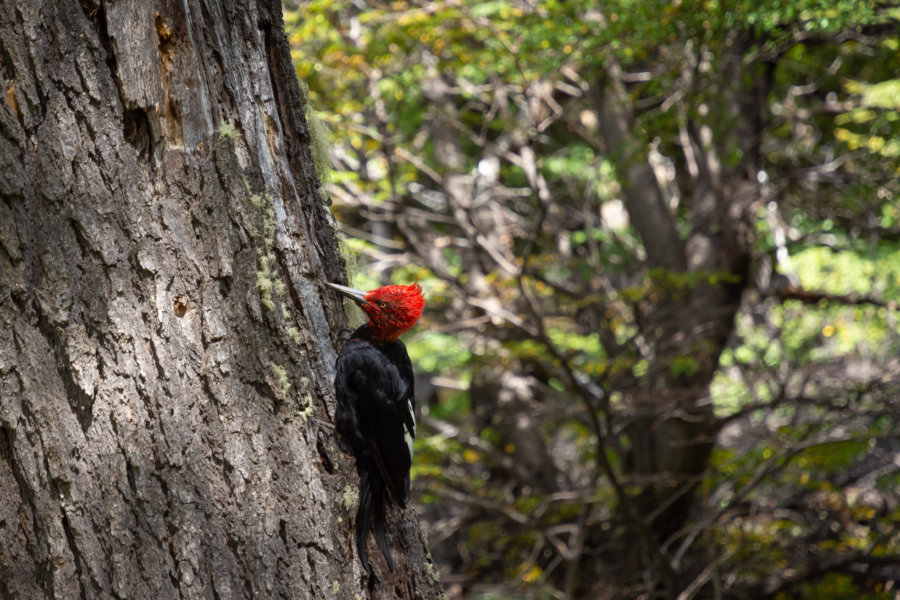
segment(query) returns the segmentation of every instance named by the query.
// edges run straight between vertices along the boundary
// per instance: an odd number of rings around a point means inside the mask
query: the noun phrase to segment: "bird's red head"
[[[423,311],[425,302],[420,284],[384,286],[368,292],[364,292],[335,284],[327,283],[333,288],[354,300],[367,315],[369,326],[375,340],[386,342],[394,341],[417,322]]]

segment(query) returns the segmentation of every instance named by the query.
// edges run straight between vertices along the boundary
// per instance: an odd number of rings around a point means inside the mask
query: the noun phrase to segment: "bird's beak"
[[[369,304],[365,298],[366,292],[345,286],[329,282],[325,282],[326,285],[351,299],[359,305]]]

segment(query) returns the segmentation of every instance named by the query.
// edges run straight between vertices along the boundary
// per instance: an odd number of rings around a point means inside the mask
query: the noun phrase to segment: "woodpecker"
[[[355,460],[360,482],[360,498],[356,521],[356,540],[360,559],[367,573],[372,573],[366,549],[369,530],[373,531],[376,542],[393,573],[394,564],[385,536],[385,507],[387,503],[406,506],[410,495],[410,472],[416,428],[415,419],[414,374],[407,350],[398,337],[415,324],[420,317],[425,303],[419,284],[386,286],[367,292],[332,283],[327,285],[353,300],[367,314],[368,322],[355,330],[340,352],[336,365],[335,390],[337,402],[336,429],[349,446]]]

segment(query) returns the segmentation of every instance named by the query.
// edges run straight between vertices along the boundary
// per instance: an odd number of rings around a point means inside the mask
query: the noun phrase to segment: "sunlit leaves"
[[[470,351],[457,336],[429,331],[417,336],[415,344],[411,344],[409,351],[411,358],[423,372],[433,373],[440,372],[446,374],[451,374],[459,371],[471,357]]]
[[[709,398],[724,427],[702,488],[709,505],[698,512],[697,546],[728,557],[720,566],[731,582],[764,581],[787,573],[802,552],[835,553],[867,547],[872,533],[854,520],[873,519],[870,506],[832,482],[873,450],[861,437],[889,435],[892,415],[880,402],[888,392],[866,388],[851,377],[851,358],[865,365],[897,353],[896,311],[853,298],[896,301],[900,294],[900,250],[876,228],[898,228],[899,59],[897,40],[872,41],[864,29],[891,18],[878,2],[851,0],[629,0],[521,3],[513,0],[341,3],[314,0],[286,13],[297,71],[334,134],[336,217],[367,239],[351,241],[351,250],[391,270],[395,282],[421,277],[429,307],[421,326],[405,337],[419,376],[431,381],[422,413],[454,425],[443,433],[420,429],[414,473],[425,501],[491,513],[458,526],[466,570],[483,578],[501,571],[532,596],[559,576],[559,554],[539,529],[573,522],[586,502],[592,503],[591,519],[606,519],[619,501],[597,462],[604,457],[620,475],[629,469],[623,447],[639,446],[622,428],[640,395],[660,402],[637,410],[669,410],[658,381],[691,383],[720,363]],[[651,269],[623,197],[623,184],[600,134],[603,116],[591,96],[612,66],[623,72],[623,92],[634,108],[629,125],[637,162],[654,155],[671,175],[666,201],[684,241],[704,227],[690,211],[697,191],[686,161],[685,134],[705,127],[721,170],[737,169],[755,152],[754,166],[721,192],[728,196],[746,180],[760,183],[755,221],[744,224],[756,240],[746,279],[714,270],[671,271]],[[468,389],[511,372],[528,374],[522,410],[539,416],[539,429],[574,500],[552,501],[512,477],[503,461],[523,448],[507,441],[493,414],[479,413],[477,393]],[[677,353],[655,347],[653,337],[672,324],[654,322],[648,309],[706,294],[726,294],[740,285],[745,291],[735,330],[720,356],[693,331],[675,340]],[[836,296],[849,295],[852,303],[780,301],[774,285],[779,274],[801,287]],[[741,138],[749,109],[764,122],[752,148]],[[733,85],[751,91],[756,80],[767,94],[735,108]],[[492,160],[490,172],[506,195],[493,197],[475,183]],[[822,594],[852,594],[841,579],[811,583]],[[451,161],[441,154],[441,133],[451,137],[459,156]],[[373,288],[383,282],[364,266],[356,285]],[[484,253],[495,232],[504,263]],[[432,256],[442,270],[402,266]],[[465,192],[450,197],[444,179],[460,183]],[[646,482],[629,479],[624,486],[637,495]],[[885,474],[878,485],[894,490],[897,478]],[[733,230],[711,228],[711,235],[734,236]],[[798,502],[797,515],[778,504]],[[503,217],[480,209],[500,206]],[[585,403],[585,389],[599,391]],[[536,176],[547,185],[537,194]]]

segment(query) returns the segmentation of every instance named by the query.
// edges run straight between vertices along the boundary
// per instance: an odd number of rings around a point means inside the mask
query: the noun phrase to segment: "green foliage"
[[[893,591],[886,589],[879,591],[866,591],[854,583],[852,575],[847,574],[829,573],[824,576],[822,581],[803,589],[800,596],[801,600],[842,600],[848,598],[858,598],[862,600],[888,600],[894,597]],[[781,593],[776,596],[776,600],[788,600],[797,597],[786,593]]]
[[[415,337],[415,343],[410,345],[409,351],[411,359],[421,370],[427,373],[441,372],[446,373],[454,373],[463,368],[471,356],[469,349],[465,347],[460,339],[454,336],[431,331],[427,331]]]
[[[688,356],[679,356],[672,361],[670,368],[673,376],[677,377],[684,376],[689,376],[697,372],[700,368],[700,364],[694,357]]]
[[[813,556],[835,558],[864,547],[885,555],[898,552],[896,534],[874,539],[872,507],[834,483],[841,473],[860,467],[878,440],[896,435],[888,402],[895,392],[887,363],[900,349],[895,303],[900,297],[900,210],[895,199],[900,191],[900,47],[895,36],[879,36],[900,14],[869,0],[708,0],[521,3],[503,0],[420,4],[407,1],[361,5],[314,0],[285,13],[297,71],[333,140],[335,207],[339,220],[361,236],[346,238],[346,254],[362,256],[354,286],[369,289],[386,282],[421,280],[428,300],[426,318],[406,339],[417,373],[436,384],[422,409],[460,436],[420,429],[413,474],[423,502],[453,512],[459,527],[448,542],[461,549],[461,575],[505,586],[499,596],[564,597],[562,572],[583,510],[587,510],[591,560],[617,553],[596,540],[635,538],[617,515],[627,498],[609,480],[606,463],[634,500],[658,483],[634,469],[629,450],[642,447],[634,422],[704,385],[721,426],[690,522],[664,553],[686,544],[678,560],[689,582],[715,554],[721,579],[756,589]],[[728,200],[755,180],[751,211],[739,227],[709,226],[711,237],[751,236],[754,255],[747,274],[694,266],[681,272],[651,267],[625,196],[629,167],[654,161],[657,172],[671,171],[665,200],[684,241],[721,215],[692,210],[699,191],[685,142],[688,133],[705,140],[696,151],[715,154],[723,187]],[[507,464],[522,460],[497,406],[477,395],[508,373],[528,376],[516,409],[532,416],[565,487],[556,498]],[[665,337],[679,326],[654,317],[669,305],[739,290],[744,302],[728,341],[719,346],[699,336]],[[603,116],[592,94],[608,85],[611,72],[624,73],[620,93],[630,107],[627,148],[612,152],[603,141]],[[790,597],[864,597],[869,593],[840,572],[792,588]],[[770,267],[800,288],[831,296],[820,302],[781,299],[760,274]],[[744,139],[748,110],[764,123],[757,146],[748,147]],[[583,597],[636,595],[611,587],[589,589]],[[884,369],[884,380],[856,377],[856,366]],[[494,184],[484,184],[487,159],[499,161]],[[896,490],[897,476],[880,475],[880,489]],[[450,161],[441,133],[448,133],[459,156]],[[734,106],[738,86],[747,105]]]

